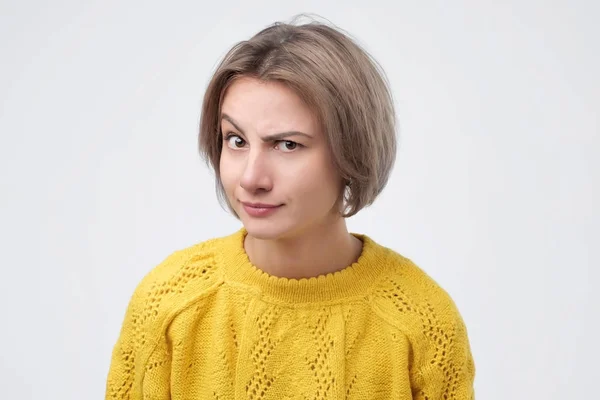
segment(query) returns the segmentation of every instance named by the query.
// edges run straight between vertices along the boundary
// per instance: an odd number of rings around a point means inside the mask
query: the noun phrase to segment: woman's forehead
[[[233,83],[226,91],[221,109],[220,119],[234,124],[237,128],[254,130],[269,133],[274,130],[309,130],[311,134],[317,127],[317,119],[313,112],[292,89],[279,82],[267,81],[261,81],[251,78],[241,78]]]

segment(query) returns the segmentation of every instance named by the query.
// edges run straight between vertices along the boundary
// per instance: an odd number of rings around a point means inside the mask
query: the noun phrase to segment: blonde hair
[[[215,172],[217,193],[220,199],[225,201],[231,211],[235,214],[227,199],[220,177],[220,160],[223,141],[220,130],[220,114],[225,91],[234,80],[242,76],[254,77],[261,80],[282,82],[294,90],[315,112],[328,142],[334,163],[346,185],[341,195],[343,202],[342,217],[350,217],[365,207],[371,205],[386,185],[396,157],[395,113],[392,96],[384,73],[377,62],[346,34],[323,23],[314,21],[299,25],[278,22],[262,30],[248,40],[237,43],[225,56],[218,66],[206,90],[202,106],[199,135],[199,145],[200,153]]]

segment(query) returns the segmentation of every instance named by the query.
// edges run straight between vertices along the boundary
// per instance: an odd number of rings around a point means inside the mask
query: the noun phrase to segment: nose
[[[271,171],[268,161],[268,155],[259,150],[253,151],[252,150],[247,153],[248,154],[242,175],[240,181],[240,186],[247,191],[253,193],[261,191],[270,191],[272,188],[272,179],[270,175]]]

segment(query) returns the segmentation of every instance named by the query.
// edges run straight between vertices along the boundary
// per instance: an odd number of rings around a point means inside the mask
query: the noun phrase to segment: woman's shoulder
[[[431,276],[411,259],[389,248],[384,248],[387,253],[386,262],[386,273],[372,289],[372,298],[377,309],[388,322],[402,330],[414,329],[421,333],[423,328],[439,331],[441,326],[451,326],[458,327],[463,325],[462,317],[454,301],[448,292]]]
[[[171,320],[189,305],[202,298],[210,296],[219,286],[221,280],[218,268],[217,257],[220,239],[211,239],[174,251],[150,270],[137,285],[129,301],[118,340],[114,348],[108,380],[107,389],[116,398],[120,398],[134,386],[139,385],[138,379],[144,379],[143,367],[157,347],[163,343],[158,338],[165,335],[165,330]]]
[[[222,283],[222,275],[219,269],[219,246],[224,238],[211,238],[173,251],[149,271],[138,283],[130,300],[129,308],[135,310],[140,322],[146,323],[164,319],[167,315],[172,315],[187,304],[210,293]]]
[[[455,303],[447,291],[422,269],[411,260],[393,251],[389,251],[387,275],[373,288],[371,302],[374,311],[397,332],[406,337],[410,343],[412,355],[412,368],[415,385],[431,393],[439,393],[441,398],[443,387],[449,388],[454,380],[453,390],[464,392],[464,398],[471,397],[475,368],[470,346],[468,332],[463,319]]]
[[[147,288],[159,285],[174,289],[178,288],[181,289],[189,283],[196,280],[201,279],[207,280],[215,272],[216,258],[218,252],[219,238],[215,238],[193,244],[173,251],[157,264],[144,276],[139,285],[138,289]]]

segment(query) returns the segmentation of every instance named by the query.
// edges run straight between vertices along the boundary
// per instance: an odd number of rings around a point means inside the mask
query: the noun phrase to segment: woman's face
[[[343,187],[342,181],[333,163],[327,142],[314,114],[295,92],[280,82],[265,82],[245,76],[236,80],[227,90],[223,101],[221,119],[221,132],[223,136],[223,145],[220,163],[221,180],[229,202],[238,215],[250,235],[263,239],[289,238],[309,232],[313,228],[322,228],[340,217],[338,199]]]

